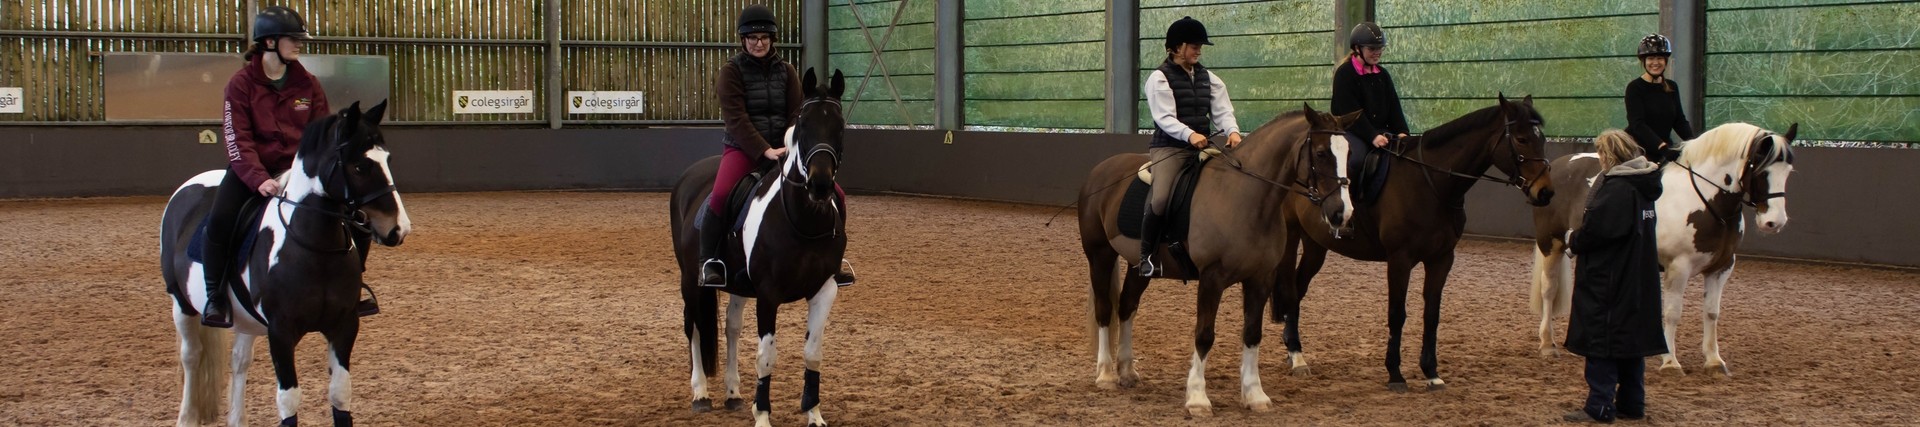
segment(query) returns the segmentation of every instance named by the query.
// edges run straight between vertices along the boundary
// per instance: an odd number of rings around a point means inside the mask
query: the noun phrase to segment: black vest
[[[1175,101],[1175,113],[1178,120],[1194,132],[1205,136],[1211,134],[1211,112],[1213,96],[1211,89],[1210,73],[1201,65],[1195,63],[1192,77],[1181,67],[1169,60],[1163,63],[1159,70],[1166,78],[1173,93]],[[1157,126],[1150,147],[1191,147],[1190,142],[1175,138]]]
[[[741,75],[745,100],[745,106],[750,122],[772,149],[785,146],[784,135],[790,124],[787,93],[789,78],[787,63],[776,55],[769,54],[766,59],[757,59],[744,52],[735,56],[731,61]],[[729,137],[728,143],[738,147]]]

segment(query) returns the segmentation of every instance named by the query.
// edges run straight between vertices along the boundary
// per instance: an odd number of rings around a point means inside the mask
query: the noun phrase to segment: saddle
[[[1188,255],[1185,243],[1191,219],[1191,206],[1195,188],[1204,165],[1212,156],[1202,153],[1182,167],[1176,176],[1159,178],[1173,180],[1160,240],[1167,248],[1170,255],[1189,271],[1196,269]],[[1142,237],[1142,225],[1147,205],[1153,177],[1143,166],[1136,179],[1131,182],[1122,200],[1118,217],[1118,225],[1123,236],[1138,239]]]
[[[259,229],[267,203],[265,198],[255,198],[249,200],[239,208],[231,237],[237,240],[233,251],[226,277],[222,278],[241,301],[253,301],[247,286],[233,286],[240,283],[240,273],[243,269],[238,267],[245,266],[258,240]],[[186,249],[189,260],[205,264],[205,248],[208,237],[206,232],[212,219],[210,215],[203,218],[190,239]],[[177,284],[170,284],[168,292],[173,295],[185,314],[191,316],[199,316],[199,309],[188,300],[187,292],[177,288]],[[248,314],[257,319],[264,319],[253,309],[251,304],[240,304]]]
[[[1361,142],[1349,144],[1348,170],[1352,183],[1350,190],[1356,206],[1370,206],[1377,201],[1389,174],[1392,154],[1389,150],[1392,144],[1387,148],[1373,147],[1371,143],[1348,134],[1348,140]]]
[[[725,204],[725,212],[731,214],[720,216],[730,222],[730,233],[729,240],[736,238],[744,224],[749,201],[759,190],[762,186],[765,177],[776,165],[768,164],[757,168],[741,178],[741,180],[733,184],[733,190]],[[695,229],[703,229],[707,226],[705,222],[712,197],[710,192],[707,198],[703,199],[699,206],[699,211],[695,217]]]

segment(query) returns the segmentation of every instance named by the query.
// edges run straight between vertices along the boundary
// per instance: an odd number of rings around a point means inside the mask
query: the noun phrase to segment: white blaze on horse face
[[[1762,193],[1763,204],[1766,208],[1764,212],[1757,213],[1755,217],[1761,231],[1768,233],[1779,233],[1787,223],[1788,219],[1787,210],[1787,200],[1784,196],[1778,197],[1771,197]],[[1788,177],[1791,173],[1793,166],[1782,159],[1764,169],[1769,193],[1786,193]],[[1780,144],[1785,145],[1784,140]]]
[[[395,237],[402,239],[410,233],[411,225],[407,211],[401,199],[401,195],[397,190],[386,196],[392,198],[396,209]],[[390,154],[384,147],[376,146],[365,153],[367,157],[379,165],[387,180],[388,185],[395,185],[389,162]],[[375,236],[384,239],[386,236]],[[386,230],[376,230],[377,233]]]
[[[1345,134],[1330,136],[1330,148],[1335,158],[1335,168],[1337,176],[1345,182],[1350,182],[1347,159],[1349,154],[1350,143],[1345,136]],[[1343,206],[1342,214],[1342,224],[1349,224],[1354,210],[1354,204],[1350,195],[1350,185],[1343,184],[1338,194]]]

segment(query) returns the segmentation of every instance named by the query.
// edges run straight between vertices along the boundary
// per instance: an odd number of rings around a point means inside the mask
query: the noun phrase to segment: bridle
[[[1409,157],[1399,152],[1388,150],[1396,157],[1411,162],[1429,170],[1444,173],[1456,177],[1494,182],[1518,188],[1529,202],[1538,205],[1542,203],[1527,191],[1527,186],[1538,179],[1538,175],[1530,177],[1521,174],[1524,164],[1531,162],[1547,163],[1549,159],[1542,157],[1527,157],[1518,150],[1519,142],[1512,129],[1517,125],[1539,126],[1543,123],[1536,118],[1523,121],[1508,119],[1505,123],[1502,134],[1496,143],[1505,147],[1511,155],[1510,161],[1514,166],[1514,172],[1503,178],[1494,177],[1485,172],[1475,175],[1471,175],[1454,171],[1424,162],[1424,143],[1416,146],[1420,159]],[[1429,176],[1429,187],[1434,186]],[[1548,173],[1543,168],[1541,174]]]
[[[1254,173],[1245,169],[1242,161],[1224,149],[1219,151],[1221,156],[1233,170],[1268,184],[1305,197],[1315,206],[1319,206],[1327,199],[1337,194],[1338,189],[1328,194],[1321,194],[1318,185],[1320,178],[1316,163],[1311,160],[1311,144],[1313,135],[1340,136],[1346,133],[1339,130],[1322,130],[1314,129],[1301,139],[1295,158],[1296,171],[1303,161],[1306,165],[1306,175],[1304,179],[1297,175],[1291,177],[1291,182],[1280,182]],[[1347,178],[1334,178],[1333,181],[1341,188],[1348,186],[1351,181]]]
[[[838,149],[829,144],[823,142],[812,145],[790,168],[796,173],[788,173],[784,169],[781,174],[784,183],[806,189],[811,184],[813,177],[807,172],[807,167],[817,156],[826,155],[835,170],[839,169],[843,161]],[[839,221],[834,221],[824,230],[812,233],[801,230],[798,222],[791,219],[795,218],[791,203],[782,202],[782,206],[796,237],[806,240],[814,240],[837,237],[839,232]],[[813,104],[826,104],[838,111],[841,106],[840,101],[832,98],[820,97],[807,100],[800,105],[799,109],[804,110]],[[841,208],[836,202],[832,207],[837,213]]]
[[[334,218],[348,234],[348,247],[330,251],[349,251],[357,249],[351,233],[356,232],[378,237],[370,225],[370,220],[361,208],[390,195],[397,190],[392,183],[356,198],[351,183],[344,180],[345,168],[345,150],[350,144],[342,144],[334,148],[335,158],[331,168],[324,171],[321,181],[323,187],[338,180],[342,195],[339,199],[323,196],[322,200],[343,206],[342,210],[337,211],[320,206],[290,199],[283,194],[275,194],[275,198],[282,202],[294,205],[297,209],[305,209]],[[279,216],[283,227],[288,227],[283,204],[277,204],[281,211]],[[289,233],[289,237],[308,249],[316,249],[314,246],[298,241],[297,234]]]
[[[1753,140],[1753,144],[1765,144],[1755,148],[1745,161],[1738,176],[1732,177],[1731,181],[1741,183],[1741,191],[1731,190],[1696,171],[1693,167],[1676,160],[1672,163],[1687,171],[1692,176],[1689,180],[1697,197],[1715,219],[1725,226],[1733,215],[1738,215],[1738,211],[1723,215],[1708,201],[1699,185],[1702,180],[1717,190],[1722,195],[1739,195],[1744,193],[1747,197],[1741,203],[1748,207],[1760,208],[1762,203],[1773,198],[1784,198],[1788,194],[1784,191],[1773,192],[1762,194],[1745,190],[1755,187],[1749,180],[1758,176],[1758,172],[1779,162],[1781,156],[1775,152],[1779,150],[1771,140],[1776,134],[1770,132],[1764,132]]]

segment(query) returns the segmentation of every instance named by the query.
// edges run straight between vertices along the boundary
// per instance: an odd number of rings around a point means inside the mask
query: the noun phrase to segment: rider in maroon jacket
[[[202,255],[209,301],[203,310],[202,324],[215,327],[231,327],[230,303],[225,281],[231,274],[228,266],[235,256],[231,247],[240,208],[250,201],[264,199],[279,194],[284,185],[275,178],[290,167],[307,123],[329,114],[329,105],[318,80],[298,62],[303,40],[309,37],[302,18],[297,12],[282,6],[269,6],[256,15],[253,33],[254,46],[246,55],[247,64],[232,76],[225,90],[222,119],[228,171],[217,189]]]

